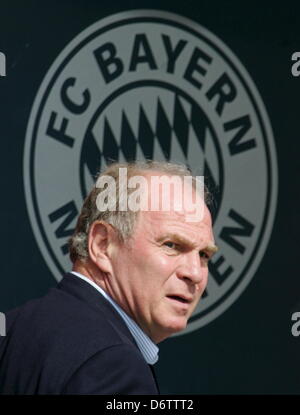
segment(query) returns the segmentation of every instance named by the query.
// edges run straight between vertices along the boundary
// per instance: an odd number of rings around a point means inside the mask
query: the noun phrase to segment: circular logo
[[[211,188],[217,189],[214,233],[220,249],[211,262],[208,286],[184,333],[195,330],[211,321],[224,312],[240,295],[250,281],[260,263],[268,243],[274,220],[277,195],[277,166],[272,131],[263,103],[251,78],[237,58],[221,40],[197,23],[177,15],[161,11],[139,10],[119,13],[99,21],[78,35],[62,52],[50,68],[36,96],[27,129],[24,159],[24,179],[26,199],[31,223],[37,242],[46,261],[55,278],[59,280],[70,267],[67,241],[73,232],[84,198],[94,183],[96,174],[111,160],[127,161],[137,159],[167,160],[186,163],[195,174],[207,176]]]

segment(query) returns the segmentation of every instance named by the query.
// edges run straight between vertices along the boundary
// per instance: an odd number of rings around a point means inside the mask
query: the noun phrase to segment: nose
[[[207,266],[203,266],[198,252],[191,252],[182,257],[182,262],[180,266],[177,271],[178,277],[185,280],[194,285],[196,285],[202,282],[206,279],[208,272]]]

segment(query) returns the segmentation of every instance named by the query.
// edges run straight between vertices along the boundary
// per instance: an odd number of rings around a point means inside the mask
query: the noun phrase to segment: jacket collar
[[[79,278],[71,273],[67,273],[60,282],[57,287],[57,288],[62,290],[72,295],[78,299],[88,304],[102,314],[106,315],[108,320],[119,330],[133,343],[137,346],[136,342],[122,318],[119,314],[110,303],[106,300],[102,294],[97,291],[94,287],[85,281]]]

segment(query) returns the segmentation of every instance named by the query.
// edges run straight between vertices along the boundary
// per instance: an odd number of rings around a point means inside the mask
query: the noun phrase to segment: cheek
[[[175,259],[174,257],[168,256],[164,253],[159,250],[155,249],[146,250],[136,253],[135,258],[135,262],[139,264],[139,266],[144,268],[151,269],[158,269],[161,271],[170,269],[174,267]]]
[[[175,258],[170,256],[168,256],[160,252],[158,253],[157,253],[155,257],[156,257],[157,264],[158,264],[162,267],[168,269],[166,268],[171,268],[173,267],[175,262]]]

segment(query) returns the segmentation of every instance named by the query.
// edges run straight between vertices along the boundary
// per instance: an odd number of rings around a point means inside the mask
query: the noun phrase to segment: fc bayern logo
[[[92,186],[97,172],[112,160],[126,161],[136,159],[168,160],[187,164],[195,174],[208,177],[211,188],[216,189],[217,207],[215,214],[214,233],[220,249],[211,263],[208,286],[184,333],[190,332],[210,322],[223,313],[241,294],[255,274],[268,244],[274,220],[277,196],[277,164],[272,132],[266,111],[254,83],[238,59],[220,39],[197,23],[177,15],[165,12],[149,10],[139,10],[119,13],[99,21],[78,35],[62,52],[50,68],[36,96],[27,129],[24,162],[25,193],[31,224],[39,247],[45,260],[56,279],[60,280],[66,271],[70,270],[67,242],[72,233],[85,196]]]

